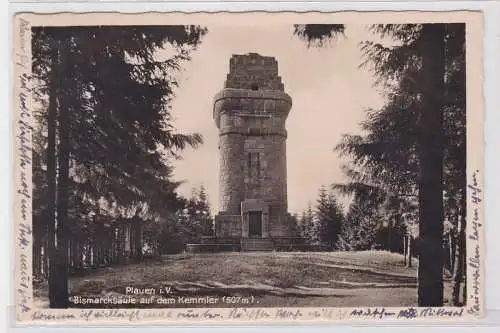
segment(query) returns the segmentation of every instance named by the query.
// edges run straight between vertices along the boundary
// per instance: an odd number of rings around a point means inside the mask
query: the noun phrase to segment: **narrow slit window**
[[[257,175],[260,176],[260,153],[256,153],[256,167]]]

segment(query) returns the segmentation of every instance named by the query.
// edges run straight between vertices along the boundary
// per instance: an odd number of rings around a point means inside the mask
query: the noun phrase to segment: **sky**
[[[307,48],[306,43],[292,34],[294,28],[288,25],[244,26],[221,26],[208,26],[208,33],[203,37],[201,45],[192,54],[192,60],[184,64],[175,98],[171,104],[175,127],[182,133],[201,133],[205,143],[197,149],[188,148],[183,153],[183,159],[175,162],[174,179],[184,181],[178,190],[182,195],[190,196],[193,188],[205,187],[214,212],[218,205],[218,131],[212,116],[214,95],[222,89],[229,69],[229,60],[233,54],[257,53],[261,55],[276,57],[280,74],[287,93],[292,97],[293,105],[285,126],[288,132],[287,145],[287,170],[288,204],[290,213],[300,213],[316,200],[320,186],[347,181],[340,167],[347,160],[339,158],[334,148],[340,141],[343,134],[356,134],[360,132],[359,123],[365,119],[365,109],[382,106],[383,98],[373,86],[374,78],[369,70],[358,68],[362,60],[359,43],[366,40],[373,40],[373,36],[363,25],[346,25],[346,35],[322,48]]]

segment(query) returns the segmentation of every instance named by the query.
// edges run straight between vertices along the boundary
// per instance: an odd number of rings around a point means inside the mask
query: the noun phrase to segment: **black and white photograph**
[[[136,20],[114,14],[114,20],[66,17],[65,24],[50,24],[50,19],[20,18],[14,63],[18,65],[18,91],[13,96],[19,114],[14,116],[14,178],[17,203],[18,277],[22,287],[17,288],[17,311],[30,313],[29,320],[49,320],[49,310],[69,310],[66,319],[78,319],[78,311],[124,309],[180,310],[174,319],[259,319],[255,309],[281,309],[279,314],[260,312],[261,319],[282,320],[308,318],[328,309],[348,309],[329,319],[452,319],[482,313],[482,114],[481,89],[471,81],[480,70],[480,52],[468,43],[479,43],[473,14],[427,16],[416,14],[405,19],[369,13],[308,18],[307,13],[278,20],[280,14],[260,14],[260,22],[249,15],[224,13],[171,19],[167,13]],[[225,311],[196,315],[201,308]]]

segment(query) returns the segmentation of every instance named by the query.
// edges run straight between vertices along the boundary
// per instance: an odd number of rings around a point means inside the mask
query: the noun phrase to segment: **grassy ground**
[[[118,296],[127,294],[127,287],[142,289],[153,288],[158,296],[160,288],[170,287],[172,292],[168,297],[191,296],[238,296],[251,301],[236,301],[238,306],[300,306],[323,307],[348,306],[409,306],[416,305],[416,268],[404,268],[402,255],[385,252],[368,251],[362,252],[318,253],[277,253],[269,252],[247,253],[190,254],[165,256],[158,260],[151,261],[119,267],[102,268],[83,277],[73,277],[70,281],[70,292],[72,296]],[[38,285],[36,289],[36,296],[40,303],[46,303],[47,285]],[[197,305],[177,303],[173,305],[155,305],[155,307],[183,306],[193,307]],[[212,306],[235,306],[220,302]]]

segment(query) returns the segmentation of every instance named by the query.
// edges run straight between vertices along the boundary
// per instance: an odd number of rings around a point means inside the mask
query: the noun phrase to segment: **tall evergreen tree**
[[[349,251],[368,250],[378,248],[377,240],[377,236],[382,226],[382,218],[379,210],[380,204],[383,200],[382,193],[378,187],[361,183],[335,184],[334,188],[344,194],[352,195],[352,201],[349,207],[340,233],[338,245],[340,249]]]
[[[301,232],[301,236],[305,238],[308,244],[314,246],[318,245],[318,238],[319,240],[318,233],[317,222],[315,216],[311,203],[309,203],[307,209],[303,212],[299,221],[300,230]]]
[[[200,217],[202,229],[202,236],[214,236],[214,221],[211,212],[211,208],[205,188],[203,185],[201,185],[198,194],[198,204],[200,213]]]
[[[332,190],[327,190],[323,185],[319,191],[316,207],[316,214],[318,222],[318,237],[321,245],[325,247],[326,249],[331,250],[335,249],[340,231],[342,226],[343,216],[342,208],[337,201]]]

